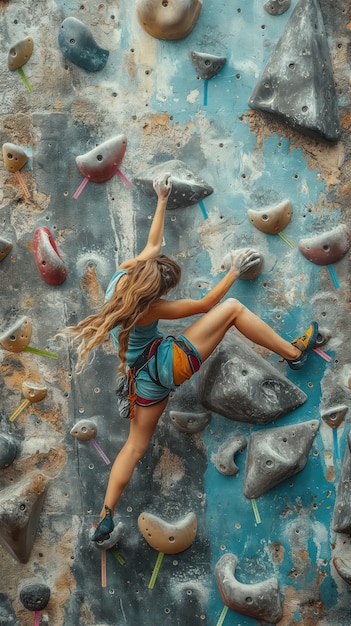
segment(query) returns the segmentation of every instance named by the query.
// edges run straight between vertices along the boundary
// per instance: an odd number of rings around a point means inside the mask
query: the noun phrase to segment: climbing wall
[[[152,0],[87,2],[71,0],[0,0],[1,61],[0,266],[2,293],[0,308],[0,625],[25,626],[30,624],[122,626],[150,625],[249,626],[256,624],[348,626],[350,622],[351,532],[349,403],[351,393],[349,276],[350,110],[349,58],[351,13],[347,0],[231,0]],[[155,172],[172,172],[173,187],[166,215],[163,252],[173,256],[182,267],[182,281],[174,296],[200,298],[222,277],[229,251],[248,246],[258,249],[262,261],[258,277],[238,280],[230,292],[290,341],[314,319],[320,324],[317,344],[303,371],[291,371],[277,356],[246,341],[233,329],[197,375],[174,393],[148,450],[119,502],[111,542],[96,545],[90,541],[92,525],[97,521],[111,464],[127,436],[128,422],[119,416],[115,404],[117,357],[108,337],[82,375],[74,373],[75,354],[59,331],[98,309],[115,266],[143,247],[157,199],[151,185]],[[184,320],[176,324],[161,322],[162,331],[174,334],[185,328]]]

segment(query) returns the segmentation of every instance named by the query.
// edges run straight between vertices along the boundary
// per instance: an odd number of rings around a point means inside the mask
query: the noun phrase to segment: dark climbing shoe
[[[106,540],[110,538],[110,534],[111,534],[114,528],[114,523],[112,518],[111,509],[105,505],[106,514],[105,516],[97,526],[96,524],[96,529],[91,539],[92,541],[97,542],[101,542]]]
[[[291,360],[286,359],[287,362],[290,368],[294,370],[298,370],[302,368],[307,360],[308,354],[311,350],[315,347],[318,335],[318,326],[317,322],[312,322],[306,331],[299,337],[290,342],[295,346],[301,351],[301,355],[297,359]]]

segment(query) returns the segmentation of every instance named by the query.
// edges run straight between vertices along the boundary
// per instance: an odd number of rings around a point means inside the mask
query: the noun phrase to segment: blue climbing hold
[[[98,46],[88,27],[79,20],[73,17],[68,17],[62,22],[58,37],[58,42],[63,55],[70,61],[76,65],[88,71],[93,72],[102,70],[106,65],[109,55],[109,51]]]

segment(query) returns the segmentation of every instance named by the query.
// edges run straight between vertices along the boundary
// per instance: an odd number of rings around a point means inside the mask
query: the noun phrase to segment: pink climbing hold
[[[76,157],[76,164],[83,176],[93,182],[100,183],[105,182],[114,176],[122,161],[127,147],[127,140],[126,136],[122,134],[112,138],[104,142],[85,154]]]
[[[35,230],[33,240],[34,252],[34,256],[37,268],[44,281],[51,285],[55,286],[61,284],[66,278],[67,274],[67,270],[57,248],[56,244],[50,230],[46,227],[41,227]]]

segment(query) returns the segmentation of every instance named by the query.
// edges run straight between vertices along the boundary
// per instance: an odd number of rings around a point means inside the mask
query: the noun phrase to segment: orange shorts
[[[191,357],[175,342],[173,344],[173,358],[172,363],[174,384],[177,386],[181,385],[184,381],[190,379],[193,374],[200,368],[201,362],[195,354],[192,354]],[[186,346],[190,351],[190,346],[186,344]]]

